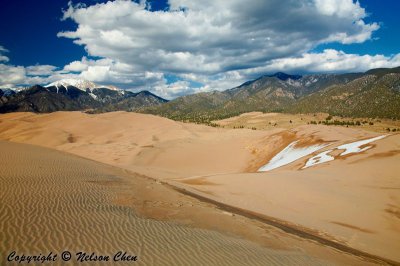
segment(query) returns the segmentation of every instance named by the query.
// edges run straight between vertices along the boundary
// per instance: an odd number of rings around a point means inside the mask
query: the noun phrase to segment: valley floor
[[[250,112],[234,117],[228,118],[223,120],[213,121],[213,123],[225,128],[245,128],[259,130],[268,130],[276,128],[292,129],[299,126],[311,124],[322,124],[326,123],[333,127],[342,127],[366,130],[368,131],[388,133],[393,132],[400,132],[400,120],[385,119],[379,118],[351,118],[335,116],[331,116],[326,113],[304,114],[271,113],[254,112]]]
[[[104,179],[88,183],[84,191],[93,191],[80,203],[92,200],[112,203],[113,208],[128,208],[121,212],[121,223],[126,219],[124,211],[132,210],[143,219],[152,218],[182,228],[177,230],[185,237],[185,230],[207,229],[207,233],[216,234],[214,230],[225,233],[215,239],[223,241],[227,234],[234,238],[246,239],[252,241],[233,245],[242,248],[237,253],[262,261],[245,248],[255,245],[261,250],[257,254],[272,254],[277,250],[285,250],[302,260],[306,257],[311,260],[306,263],[361,264],[386,261],[393,264],[400,261],[398,251],[400,247],[400,178],[396,173],[400,172],[400,135],[392,134],[373,143],[371,149],[329,162],[301,170],[310,155],[285,166],[259,174],[258,169],[289,144],[298,139],[299,146],[327,143],[336,147],[343,144],[380,135],[364,129],[317,125],[295,125],[289,129],[277,126],[268,130],[215,128],[199,125],[181,123],[150,115],[120,112],[92,115],[76,112],[57,112],[51,114],[13,113],[0,115],[0,139],[10,142],[2,142],[2,161],[7,163],[1,181],[11,189],[3,190],[1,215],[15,219],[22,219],[8,208],[15,200],[11,195],[15,189],[25,193],[23,180],[14,182],[12,177],[27,178],[27,172],[22,173],[18,166],[25,165],[26,171],[37,170],[36,179],[44,178],[47,190],[60,190],[54,178],[68,179],[77,178],[75,186],[65,190],[70,192],[89,180],[87,176],[97,171]],[[59,172],[52,168],[49,180],[36,165],[45,163],[46,153],[68,157],[92,165],[79,167],[79,175],[59,176]],[[45,149],[38,153],[22,152],[44,148],[9,143],[11,142],[33,144],[71,153],[97,162],[90,161]],[[3,243],[2,249],[24,244],[13,242],[13,235],[20,232],[3,221],[2,227],[7,229],[9,242]],[[149,254],[154,239],[149,236],[142,236],[138,239],[147,239],[147,248],[142,248],[143,254]],[[41,201],[29,192],[25,202],[21,199],[19,208],[24,209],[26,202]],[[57,234],[48,236],[47,241],[67,237],[61,228]],[[170,261],[191,257],[191,248],[180,258],[169,256]],[[215,255],[222,261],[227,251],[219,250]],[[116,246],[118,239],[111,239],[105,249]],[[107,215],[102,220],[107,228],[112,228]],[[304,261],[284,260],[288,264],[304,264]],[[195,242],[201,240],[187,240],[189,248]],[[95,214],[84,219],[100,219]],[[76,163],[66,160],[63,167]],[[163,245],[161,239],[153,246]],[[127,246],[139,246],[138,242]],[[112,166],[100,165],[97,161]],[[352,253],[358,256],[350,256],[345,253]],[[56,221],[50,219],[43,224]],[[43,164],[43,170],[50,166]],[[118,173],[107,174],[111,170]],[[70,241],[60,240],[61,244]],[[72,220],[72,216],[63,218]],[[237,264],[244,263],[237,259]]]

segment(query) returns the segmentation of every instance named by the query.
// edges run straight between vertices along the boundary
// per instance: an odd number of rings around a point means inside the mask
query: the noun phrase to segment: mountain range
[[[93,112],[98,112],[122,110],[131,111],[148,106],[158,105],[167,101],[147,91],[143,91],[136,93],[129,91],[119,89],[113,86],[101,86],[89,81],[83,80],[65,79],[43,86],[37,85],[17,91],[9,89],[0,89],[0,113],[19,111],[37,112],[42,113],[57,111],[91,110]]]
[[[213,120],[221,119],[252,111],[271,112],[306,113],[326,112],[333,115],[352,117],[375,117],[400,119],[400,67],[388,69],[375,69],[362,73],[333,74],[293,75],[282,73],[277,73],[273,75],[265,75],[251,81],[246,82],[239,86],[222,92],[217,91],[207,92],[184,96],[158,106],[139,109],[142,112],[160,115],[176,120],[189,121],[201,123],[208,123]]]
[[[264,75],[256,79],[244,83],[234,88],[223,91],[215,91],[198,93],[184,96],[168,101],[155,95],[148,91],[143,91],[136,93],[119,89],[113,86],[103,86],[84,80],[62,80],[49,84],[44,87],[38,85],[18,91],[7,89],[0,89],[0,112],[26,111],[39,112],[50,112],[62,110],[83,110],[91,112],[102,112],[123,110],[154,114],[177,120],[201,123],[209,123],[214,120],[221,119],[253,111],[270,112],[309,113],[324,112],[334,115],[349,117],[360,117],[400,119],[400,67],[373,69],[363,73],[329,74],[291,75],[280,72],[270,75]]]

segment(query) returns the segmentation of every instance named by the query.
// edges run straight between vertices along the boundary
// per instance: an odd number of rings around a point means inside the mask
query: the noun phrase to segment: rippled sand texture
[[[145,265],[298,265],[326,265],[327,262],[318,260],[299,252],[270,250],[251,242],[212,231],[194,228],[169,222],[163,222],[139,217],[132,208],[113,203],[118,195],[107,184],[122,182],[115,174],[115,169],[98,163],[52,150],[24,144],[19,144],[0,141],[0,180],[1,184],[0,197],[0,259],[2,266],[6,255],[12,250],[30,254],[35,253],[60,252],[67,249],[72,252],[83,251],[109,255],[119,250],[124,250],[139,256],[138,264]]]

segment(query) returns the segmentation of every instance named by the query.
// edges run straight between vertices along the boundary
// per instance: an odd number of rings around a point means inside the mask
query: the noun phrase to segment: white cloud
[[[13,88],[21,86],[28,86],[38,84],[47,84],[54,81],[64,78],[79,78],[79,76],[75,74],[65,73],[61,71],[56,70],[55,66],[43,65],[37,65],[25,67],[23,66],[17,66],[5,64],[0,64],[0,88]]]
[[[9,51],[2,46],[0,46],[0,62],[8,62],[9,60],[10,59],[6,56],[2,54]]]
[[[110,79],[110,67],[108,66],[89,66],[87,70],[83,71],[81,74],[81,76],[85,79],[96,82],[100,82],[105,81]]]
[[[82,65],[85,70],[80,73],[70,73],[66,71],[68,65],[62,70],[57,70],[52,66],[31,66],[25,67],[0,64],[0,87],[12,87],[23,84],[46,84],[64,78],[84,78],[102,84],[117,84],[121,87],[136,91],[145,89],[167,99],[172,99],[183,95],[214,90],[224,90],[232,88],[261,75],[278,71],[306,74],[310,73],[362,72],[373,68],[390,67],[396,67],[400,65],[400,54],[391,56],[347,54],[342,51],[327,49],[319,53],[304,53],[300,56],[276,59],[269,61],[266,65],[247,69],[227,71],[219,74],[211,75],[190,73],[177,75],[181,80],[169,83],[162,72],[153,72],[149,71],[136,73],[130,71],[130,66],[113,62],[107,59],[90,60],[85,57],[80,61],[75,61],[72,65]],[[192,83],[203,84],[203,86],[193,86]]]
[[[362,43],[366,41],[367,40],[371,39],[372,35],[373,32],[379,29],[379,25],[376,23],[369,24],[365,24],[364,21],[360,20],[355,22],[354,27],[357,27],[361,29],[358,33],[355,33],[350,35],[344,32],[343,32],[332,34],[323,42],[327,42],[326,43],[338,41],[342,42],[344,44],[358,43]]]
[[[163,83],[159,85],[154,87],[154,89],[155,93],[161,97],[163,97],[169,99],[179,96],[192,93],[194,92],[193,88],[190,87],[190,83],[186,81],[179,81],[169,84]]]
[[[47,76],[53,74],[53,73],[57,68],[57,67],[50,65],[33,65],[35,66],[30,66],[26,67],[26,71],[27,75],[34,76]]]
[[[128,64],[114,61],[107,58],[94,60],[84,57],[79,61],[75,61],[64,67],[64,72],[72,71],[79,72],[78,76],[84,79],[105,84],[113,84],[122,86],[124,88],[130,88],[147,86],[151,86],[160,81],[163,80],[163,74],[159,72],[153,72],[149,71],[141,72],[136,72],[132,66]]]
[[[400,54],[391,56],[377,55],[369,55],[347,54],[342,51],[339,51],[331,49],[327,49],[320,53],[305,53],[300,56],[272,60],[267,66],[246,71],[248,74],[252,72],[255,73],[261,73],[277,71],[301,72],[316,73],[350,72],[361,72],[375,68],[388,68],[400,66]]]
[[[267,2],[263,0],[244,1],[240,0],[225,1],[221,0],[205,1],[169,0],[170,10],[154,12],[147,10],[144,0],[141,4],[129,1],[118,0],[87,7],[80,6],[76,7],[71,6],[64,14],[65,19],[69,18],[78,24],[77,31],[61,32],[57,36],[75,39],[75,43],[83,45],[90,55],[106,58],[129,65],[137,72],[151,71],[179,74],[191,73],[213,75],[223,72],[260,66],[273,59],[298,55],[307,51],[321,43],[335,41],[343,43],[362,42],[371,38],[371,34],[380,27],[375,23],[367,24],[362,20],[366,15],[365,11],[358,3],[351,0],[329,1],[292,0],[288,1],[271,0]]]
[[[6,56],[0,54],[0,62],[4,61],[2,62],[8,62],[9,60],[10,59]]]
[[[26,77],[26,72],[24,67],[20,66],[16,67],[3,64],[0,64],[0,87],[12,87],[15,85],[13,84],[18,84],[23,83]]]
[[[81,72],[87,70],[88,66],[85,62],[86,60],[86,58],[85,56],[82,60],[82,61],[74,61],[63,67],[66,72]],[[83,60],[84,62],[82,62]]]
[[[325,15],[332,16],[336,16],[342,18],[346,18],[351,17],[355,21],[364,18],[366,15],[365,11],[360,5],[358,1],[355,3],[351,0],[315,0],[316,7],[320,13]]]
[[[235,87],[249,80],[254,73],[248,73],[243,70],[232,70],[234,71],[229,71],[211,76],[205,75],[186,74],[180,75],[183,79],[203,84],[205,85],[195,90],[202,91],[208,91],[217,90],[221,91]]]

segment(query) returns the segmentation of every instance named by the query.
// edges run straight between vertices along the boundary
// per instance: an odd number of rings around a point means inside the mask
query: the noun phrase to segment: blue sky
[[[74,44],[71,40],[57,37],[57,33],[64,30],[72,30],[76,28],[76,24],[69,20],[61,20],[63,14],[62,10],[68,9],[68,1],[54,0],[29,1],[25,0],[1,0],[0,5],[0,45],[9,50],[8,55],[10,59],[9,63],[16,65],[23,65],[48,64],[58,66],[63,66],[75,60],[80,60],[86,53],[84,47]],[[154,0],[150,2],[153,9],[159,10],[167,8],[167,2],[162,0]],[[89,6],[94,4],[108,2],[106,1],[88,0],[76,1],[72,3],[83,3]]]
[[[166,98],[171,98],[198,91],[220,90],[227,89],[260,75],[279,71],[302,74],[320,72],[338,73],[363,71],[375,67],[391,67],[400,65],[400,22],[397,14],[400,9],[400,2],[396,0],[361,0],[357,2],[350,0],[298,0],[200,1],[179,0],[139,2],[121,1],[112,2],[89,0],[72,2],[56,0],[43,1],[1,0],[0,5],[0,87],[28,86],[37,83],[45,84],[60,78],[85,78],[101,84],[114,84],[123,88],[134,90],[148,89]]]

